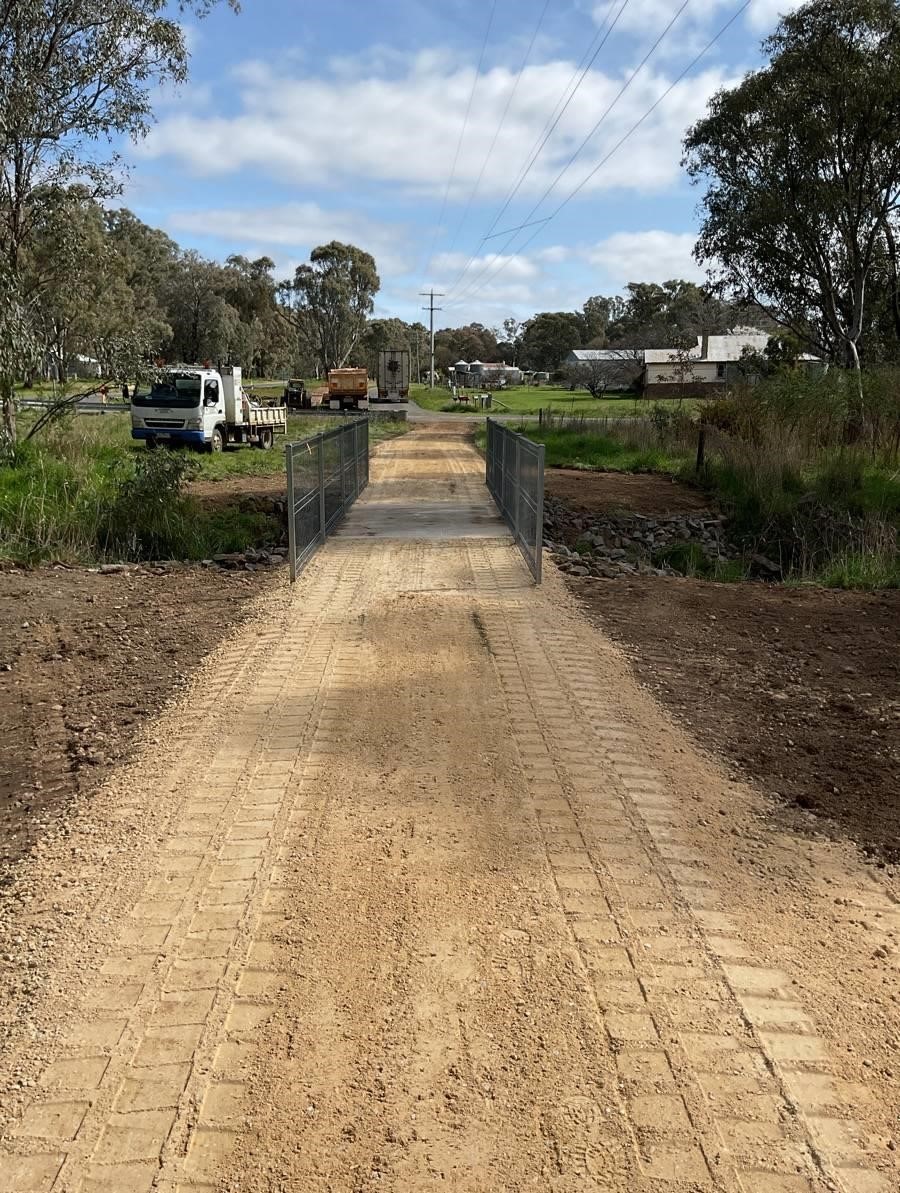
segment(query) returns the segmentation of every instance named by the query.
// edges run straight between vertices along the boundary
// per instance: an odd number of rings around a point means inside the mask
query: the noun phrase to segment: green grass
[[[153,559],[160,558],[202,559],[214,553],[270,544],[278,539],[281,528],[266,516],[223,504],[200,503],[189,494],[191,480],[226,481],[231,477],[284,475],[283,439],[269,452],[246,446],[215,455],[180,449],[151,451],[131,438],[130,418],[127,414],[71,415],[25,442],[24,436],[37,415],[24,411],[19,418],[21,440],[13,455],[0,462],[0,558],[30,564],[50,559],[91,564],[107,558]],[[298,442],[337,424],[338,419],[302,415],[289,417],[288,436]],[[372,445],[407,431],[406,423],[379,419],[370,426]]]
[[[651,445],[632,446],[605,435],[573,430],[549,429],[530,424],[525,431],[528,438],[545,446],[545,464],[549,467],[572,468],[625,472],[654,472],[675,473],[683,467],[686,458],[682,455],[671,454],[662,448]]]
[[[774,433],[753,444],[732,438],[708,441],[707,464],[699,478],[696,473],[696,428],[682,420],[658,428],[645,419],[630,422],[566,427],[523,423],[516,429],[545,446],[547,466],[621,472],[658,472],[704,488],[728,517],[730,536],[743,557],[722,565],[706,559],[689,544],[678,544],[661,560],[683,574],[718,580],[737,580],[758,572],[752,557],[757,554],[778,562],[787,581],[819,583],[831,587],[868,589],[900,586],[900,556],[896,547],[900,527],[900,471],[889,455],[878,457],[861,446],[817,444],[811,451],[800,438]],[[473,439],[483,452],[485,432],[479,428]]]
[[[856,589],[868,590],[882,588],[900,588],[900,559],[895,552],[850,552],[834,557],[814,578],[816,582],[826,587],[851,590]]]
[[[431,411],[452,413],[470,417],[484,417],[491,414],[511,413],[536,416],[540,410],[552,410],[554,414],[589,417],[629,417],[646,415],[652,403],[631,395],[594,399],[582,389],[573,393],[563,387],[518,387],[492,393],[494,404],[491,410],[484,411],[471,404],[454,403],[448,389],[439,387],[433,390],[425,385],[411,385],[410,396],[420,406]],[[679,407],[687,411],[694,407],[691,401],[666,400],[657,404],[674,409]]]

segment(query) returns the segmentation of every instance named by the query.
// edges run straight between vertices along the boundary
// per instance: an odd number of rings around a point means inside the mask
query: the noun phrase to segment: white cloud
[[[807,0],[753,0],[747,14],[747,20],[751,27],[761,32],[769,32],[776,24],[779,17],[793,11],[801,6]]]
[[[315,202],[295,202],[268,207],[189,210],[172,212],[165,223],[171,232],[186,232],[203,237],[215,237],[229,242],[237,253],[244,246],[255,246],[255,250],[272,250],[272,256],[282,256],[285,249],[292,250],[292,256],[302,260],[314,246],[333,240],[350,242],[373,254],[380,270],[406,274],[410,267],[410,257],[406,247],[407,231],[403,226],[375,220],[360,212],[325,209]]]
[[[677,278],[700,282],[706,279],[704,270],[694,261],[692,255],[696,239],[694,233],[675,233],[658,230],[640,232],[622,232],[614,234],[590,248],[585,255],[587,261],[601,271],[613,289],[619,290],[630,281],[663,282]]]
[[[506,278],[514,280],[534,279],[540,275],[541,271],[535,260],[523,255],[487,254],[474,258],[471,265],[466,271],[466,278],[471,279],[483,270],[490,270],[492,274],[502,272]],[[463,253],[443,253],[436,255],[433,261],[433,269],[436,275],[444,279],[439,285],[449,284],[466,269],[470,257]]]
[[[614,25],[614,32],[624,32],[656,38],[669,23],[679,7],[674,0],[630,0]],[[684,30],[692,26],[708,24],[718,10],[728,6],[730,0],[691,0],[687,8],[673,27],[671,34],[681,36]],[[608,22],[614,20],[621,6],[621,0],[605,0],[594,7],[593,16],[598,26],[605,28]]]
[[[406,196],[442,197],[473,82],[473,70],[443,53],[425,51],[384,73],[346,69],[338,62],[327,75],[287,78],[270,63],[243,63],[234,71],[238,112],[231,117],[186,111],[164,117],[136,153],[156,158],[171,157],[196,176],[223,177],[248,171],[294,185],[314,184],[336,188],[377,184],[399,188]],[[702,114],[709,96],[726,81],[722,70],[714,67],[678,83],[673,92],[586,187],[586,194],[616,187],[645,192],[665,190],[680,180],[680,140],[686,126]],[[555,61],[527,67],[513,98],[501,134],[487,162],[479,191],[483,200],[507,194],[573,74],[572,62]],[[625,74],[590,71],[519,193],[528,199],[544,191],[619,91]],[[478,178],[517,75],[505,66],[497,66],[480,77],[450,195],[451,202],[465,201]],[[668,74],[647,68],[637,77],[552,196],[563,196],[633,125],[671,84]]]

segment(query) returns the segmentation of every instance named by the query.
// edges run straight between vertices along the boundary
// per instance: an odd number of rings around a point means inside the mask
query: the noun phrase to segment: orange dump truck
[[[349,367],[332,369],[328,374],[328,403],[331,409],[368,409],[368,389],[369,383],[367,369]]]

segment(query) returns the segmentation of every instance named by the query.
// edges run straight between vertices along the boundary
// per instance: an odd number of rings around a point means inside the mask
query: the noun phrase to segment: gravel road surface
[[[66,837],[44,843],[0,925],[4,973],[26,967],[34,976],[0,1020],[0,1189],[7,1193],[307,1193],[532,1191],[630,1193],[891,1193],[898,1188],[898,904],[847,846],[775,835],[758,817],[759,794],[733,781],[638,687],[621,652],[584,616],[552,567],[537,590],[486,498],[482,464],[458,425],[429,424],[385,446],[374,463],[371,489],[292,591],[283,586],[258,598],[259,635],[223,641],[180,700],[151,725],[132,765],[116,770]]]

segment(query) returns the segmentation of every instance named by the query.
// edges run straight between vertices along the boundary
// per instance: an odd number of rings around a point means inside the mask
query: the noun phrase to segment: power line
[[[520,65],[493,137],[475,183],[468,197],[464,211],[458,223],[450,243],[444,251],[450,253],[468,216],[472,204],[481,184],[487,167],[495,148],[530,57],[550,4],[550,0],[545,0],[527,49]]]
[[[646,121],[690,72],[750,6],[753,0],[746,0],[648,109],[548,216],[516,251],[520,254],[525,251],[549,222],[553,220]],[[494,275],[458,297],[451,305],[457,305],[463,300],[469,300],[486,285],[499,277],[508,262],[508,258],[500,261],[500,267]],[[498,263],[496,257],[492,264]]]
[[[470,115],[475,93],[481,73],[496,9],[497,0],[492,0],[492,2],[481,50],[466,108],[464,119],[444,194],[439,218],[434,233],[425,271],[426,275],[430,270],[438,238],[446,210],[447,202],[455,174]]]
[[[557,102],[548,120],[529,153],[528,158],[515,183],[482,240],[470,256],[460,273],[451,285],[450,293],[456,290],[476,259],[479,252],[488,239],[492,239],[492,233],[518,192],[536,162],[542,151],[610,36],[630,0],[623,1],[611,24],[610,18],[618,0],[612,0],[606,19],[592,40]],[[599,38],[599,44],[594,47]]]
[[[531,221],[534,215],[603,124],[607,118],[669,33],[688,6],[691,0],[682,0],[681,6],[675,13],[639,64],[631,73],[591,130],[571,156],[560,172],[527,214],[523,222],[511,231],[508,239],[499,251],[498,258],[507,249],[519,231],[532,226],[539,221]],[[485,264],[466,289],[466,294],[498,262],[494,260]]]

